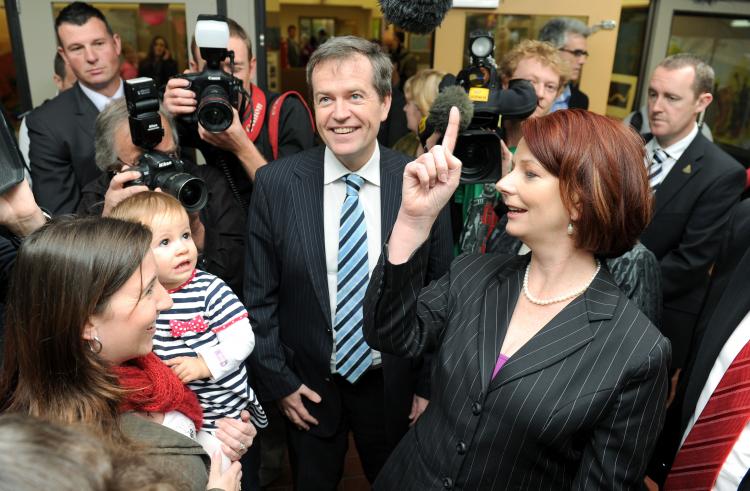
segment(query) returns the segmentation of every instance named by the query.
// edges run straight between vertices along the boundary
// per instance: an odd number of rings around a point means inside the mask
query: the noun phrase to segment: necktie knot
[[[360,176],[356,174],[348,174],[343,178],[347,186],[346,191],[347,196],[356,196],[364,183],[364,179]]]
[[[653,153],[652,159],[655,163],[662,164],[667,160],[668,156],[664,150],[658,147],[656,147]]]

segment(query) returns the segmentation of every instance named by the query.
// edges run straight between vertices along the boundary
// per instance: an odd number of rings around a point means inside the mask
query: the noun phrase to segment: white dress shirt
[[[652,182],[652,185],[661,184],[671,170],[698,133],[698,128],[697,123],[694,123],[693,128],[688,135],[670,146],[665,148],[660,146],[655,136],[645,145],[647,162],[646,160],[647,169],[651,162],[654,150],[658,147],[662,149],[668,156],[662,164],[662,171],[658,179]]]
[[[124,86],[121,79],[117,90],[113,96],[109,97],[93,90],[87,87],[83,84],[79,82],[80,87],[86,96],[90,99],[100,113],[110,102],[124,96]]]
[[[701,392],[695,410],[688,423],[680,445],[684,443],[690,431],[708,402],[711,396],[734,359],[737,355],[750,340],[750,312],[748,312],[725,343],[716,360]],[[718,491],[734,491],[738,489],[740,483],[750,468],[750,421],[744,428],[725,461],[720,471],[713,490]]]
[[[331,324],[334,325],[337,304],[336,300],[337,292],[338,253],[340,218],[341,211],[346,195],[346,183],[340,178],[352,172],[338,160],[327,146],[324,155],[324,180],[323,199],[325,250],[328,286],[331,315]],[[367,234],[369,275],[371,275],[380,256],[382,246],[381,229],[380,159],[379,148],[376,144],[373,154],[366,164],[355,173],[365,180],[359,192],[359,199],[364,211]],[[373,360],[372,367],[381,364],[381,357],[379,352],[372,350]],[[331,372],[335,374],[335,347],[331,359]],[[332,335],[335,342],[335,330]]]

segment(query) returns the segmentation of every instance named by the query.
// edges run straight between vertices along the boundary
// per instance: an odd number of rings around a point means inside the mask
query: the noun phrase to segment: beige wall
[[[619,23],[621,0],[559,0],[552,2],[545,0],[502,0],[499,8],[494,11],[499,14],[587,16],[591,25],[611,19]],[[590,110],[604,115],[613,64],[617,37],[617,29],[610,31],[600,31],[590,36],[588,49],[590,56],[581,78],[581,90],[590,96]],[[449,11],[442,25],[436,32],[434,64],[435,68],[456,74],[462,68],[463,40],[465,36],[465,18],[467,13],[481,13],[481,10],[461,9],[454,8]]]
[[[342,6],[337,6],[330,0],[326,1],[326,5],[320,5],[318,0],[306,2],[302,0],[296,0],[295,3],[280,3],[276,1],[267,1],[267,11],[278,15],[278,17],[268,15],[268,25],[272,25],[271,20],[277,20],[282,37],[286,37],[286,25],[299,25],[299,17],[330,17],[346,23],[356,30],[356,35],[366,38],[370,38],[370,21],[374,14],[379,14],[379,10],[368,1],[360,2],[361,7],[357,6],[343,6],[345,2],[341,1]]]

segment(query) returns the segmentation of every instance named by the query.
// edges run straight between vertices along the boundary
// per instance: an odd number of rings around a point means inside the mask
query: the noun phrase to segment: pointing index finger
[[[447,149],[450,154],[452,154],[455,147],[456,142],[459,130],[460,120],[460,114],[457,107],[453,106],[450,111],[449,116],[449,120],[443,140],[442,146]]]

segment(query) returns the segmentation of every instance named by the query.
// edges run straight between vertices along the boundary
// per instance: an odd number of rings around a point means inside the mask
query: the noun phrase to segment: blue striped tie
[[[648,176],[650,187],[655,191],[658,187],[661,181],[661,176],[664,161],[669,157],[662,149],[656,147],[653,153],[651,163],[648,170]]]
[[[364,182],[363,178],[355,174],[348,174],[342,178],[347,186],[346,195],[341,212],[339,239],[336,309],[334,321],[336,372],[353,384],[372,363],[371,351],[364,339],[362,331],[363,319],[363,302],[369,278],[367,231],[363,209],[359,199],[359,191]]]

